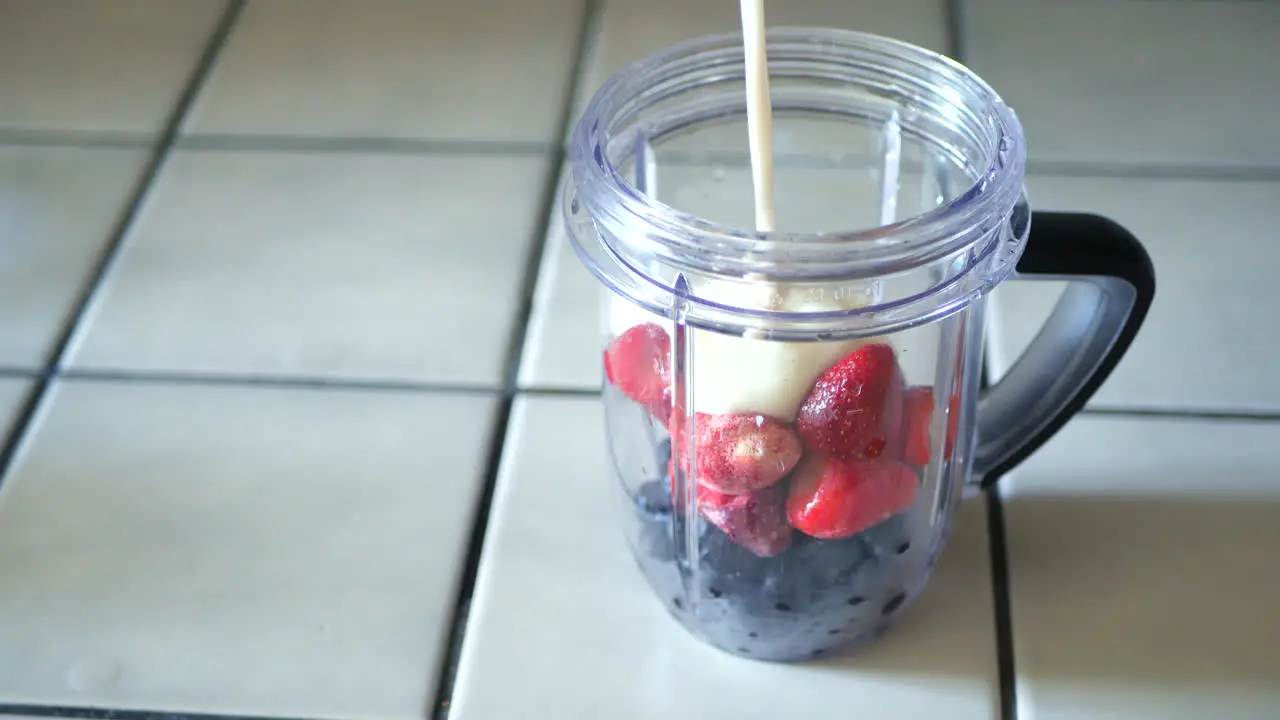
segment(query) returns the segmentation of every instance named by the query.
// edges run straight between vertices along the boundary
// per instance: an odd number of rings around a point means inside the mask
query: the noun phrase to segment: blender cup
[[[777,29],[768,33],[778,225],[777,232],[753,232],[742,37],[711,36],[671,48],[619,71],[595,95],[572,135],[563,210],[575,251],[602,285],[605,438],[627,538],[641,571],[661,602],[694,635],[733,654],[774,661],[806,658],[871,641],[892,624],[922,588],[949,532],[958,501],[990,484],[1053,435],[1102,383],[1137,333],[1154,294],[1154,271],[1142,246],[1121,227],[1096,215],[1030,212],[1024,188],[1025,144],[1019,121],[993,90],[966,68],[929,50],[872,35],[828,29]],[[988,389],[980,385],[986,295],[995,285],[1009,278],[1071,281],[1045,328],[1007,375]]]

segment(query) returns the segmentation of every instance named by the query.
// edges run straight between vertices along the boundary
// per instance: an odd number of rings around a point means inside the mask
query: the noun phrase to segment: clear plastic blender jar
[[[599,90],[574,130],[563,209],[575,250],[602,286],[605,437],[626,533],[638,565],[660,600],[691,633],[728,652],[772,661],[805,658],[875,639],[905,610],[926,582],[962,497],[988,486],[1056,432],[1101,384],[1136,335],[1154,294],[1154,269],[1139,242],[1113,222],[1093,215],[1031,212],[1024,188],[1025,143],[1019,121],[993,90],[963,66],[928,50],[877,36],[829,29],[778,28],[768,33],[779,231],[753,232],[742,37],[724,34],[679,45],[623,69]],[[989,389],[981,381],[985,299],[992,288],[1009,278],[1070,280],[1068,289],[1041,333],[1010,371]]]

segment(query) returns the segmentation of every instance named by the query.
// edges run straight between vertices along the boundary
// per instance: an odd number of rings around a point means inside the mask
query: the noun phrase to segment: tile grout
[[[0,486],[4,481],[15,455],[52,383],[62,380],[294,388],[383,390],[392,392],[501,394],[486,464],[482,494],[474,509],[476,518],[447,650],[455,666],[461,649],[480,552],[487,528],[493,489],[509,429],[512,402],[519,396],[597,397],[599,388],[519,387],[515,380],[527,335],[536,280],[549,224],[554,218],[558,179],[565,154],[564,143],[414,140],[387,138],[314,138],[267,135],[180,134],[180,126],[215,63],[246,1],[230,0],[165,128],[159,136],[28,132],[0,133],[0,146],[151,149],[152,154],[109,237],[102,254],[42,370],[0,367],[0,376],[36,379],[0,454]],[[539,219],[530,247],[501,387],[461,384],[273,376],[92,369],[61,369],[72,342],[113,265],[168,156],[174,150],[210,152],[264,152],[375,153],[411,155],[549,155],[549,167]],[[1280,180],[1280,167],[1171,166],[1031,161],[1028,174],[1141,179],[1248,181]],[[993,581],[996,587],[997,642],[1001,650],[1007,644],[1009,662],[1000,666],[1002,718],[1016,720],[1015,673],[1003,508],[998,489],[986,494]],[[120,720],[276,720],[269,717],[24,705],[0,703],[0,713]],[[1280,413],[1179,410],[1104,407],[1082,409],[1081,416],[1280,421]],[[562,138],[569,126],[592,23],[597,20],[603,0],[585,0],[566,107],[558,126]],[[947,30],[953,58],[966,56],[964,0],[946,0]],[[444,664],[435,705],[427,710],[447,719],[455,667]]]
[[[57,371],[29,368],[0,366],[0,379],[66,381],[137,384],[215,386],[280,389],[355,390],[425,394],[500,394],[507,392],[514,396],[541,396],[595,398],[600,395],[601,387],[532,385],[506,388],[482,383],[296,375],[115,369],[111,368],[73,368]],[[1077,416],[1097,418],[1140,419],[1144,418],[1183,421],[1280,422],[1280,410],[1248,410],[1213,408],[1164,408],[1158,407],[1089,405],[1080,411]]]
[[[1131,180],[1157,180],[1188,181],[1201,180],[1231,182],[1269,182],[1280,181],[1280,167],[1262,165],[1256,166],[1245,166],[1202,164],[1177,164],[1068,161],[1028,159],[1026,168],[1028,176],[1046,176],[1092,178],[1107,178]]]
[[[988,556],[992,598],[992,610],[995,634],[994,641],[996,654],[998,714],[1001,720],[1017,720],[1017,674],[1013,638],[1010,584],[1008,569],[1007,541],[1003,519],[1003,509],[998,484],[984,493],[987,527]],[[969,21],[967,0],[945,0],[944,4],[951,56],[959,62],[964,63],[968,60],[968,41]],[[988,347],[984,342],[983,353],[983,369],[979,375],[981,388],[985,390],[990,384],[988,356]]]
[[[439,674],[436,679],[434,701],[426,710],[434,719],[448,720],[467,626],[470,619],[471,605],[489,524],[495,490],[509,434],[515,399],[520,395],[519,372],[534,305],[538,279],[551,223],[556,221],[561,172],[568,151],[562,141],[573,124],[577,97],[603,7],[603,0],[582,0],[572,62],[567,70],[567,81],[552,139],[556,141],[549,154],[539,210],[527,256],[504,365],[502,396],[498,406],[485,465],[480,495],[474,506],[473,525],[462,571],[458,579],[458,588]]]
[[[260,133],[228,134],[194,133],[177,135],[171,149],[191,152],[304,153],[327,155],[372,154],[418,156],[533,156],[553,153],[559,148],[556,142],[343,136],[331,137],[296,136]],[[1036,176],[1186,181],[1261,182],[1280,182],[1280,166],[1264,165],[1134,163],[1031,159],[1027,163],[1028,176]],[[148,134],[65,131],[17,130],[0,132],[0,147],[23,147],[89,149],[139,149],[153,147],[157,139]],[[966,21],[956,20],[947,23],[948,43],[963,43]],[[840,167],[824,156],[814,167]]]
[[[307,720],[306,718],[253,715],[216,714],[192,712],[175,712],[140,710],[99,707],[85,707],[54,705],[32,705],[0,703],[0,718],[17,715],[46,718],[60,718],[82,720]]]
[[[378,137],[316,137],[258,134],[189,134],[176,139],[175,148],[186,151],[215,152],[249,152],[346,154],[450,155],[512,155],[523,156],[548,154],[557,148],[552,142]]]

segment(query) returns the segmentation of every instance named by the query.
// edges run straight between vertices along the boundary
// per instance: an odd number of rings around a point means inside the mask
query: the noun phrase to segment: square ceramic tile
[[[215,0],[176,2],[169,0],[114,0],[108,3],[77,0],[1,0],[0,7],[0,107],[0,130],[111,132],[153,134],[160,131],[179,98],[216,26],[226,3]]]
[[[1039,720],[1198,720],[1211,717],[1245,720],[1280,717],[1280,579],[1276,573],[1275,548],[1280,547],[1280,488],[1275,461],[1280,423],[1212,422],[1173,418],[1079,417],[1014,473],[1005,504],[1019,716]]]
[[[708,34],[741,31],[739,4],[732,2],[688,2],[681,0],[604,0],[603,16],[589,53],[584,77],[575,99],[575,119],[585,107],[591,96],[607,78],[627,64],[674,44]],[[765,4],[767,26],[827,26],[885,35],[943,52],[948,51],[944,0],[903,0],[881,3],[850,3],[839,0],[789,0]]]
[[[278,717],[417,719],[432,702],[495,410],[492,397],[198,385],[157,385],[72,381],[59,384],[38,428],[0,493],[0,683],[0,703],[104,707]]]
[[[1157,277],[1156,298],[1141,334],[1093,402],[1098,406],[1241,411],[1280,411],[1280,382],[1268,364],[1280,350],[1273,311],[1280,299],[1275,273],[1280,267],[1280,248],[1274,242],[1273,204],[1280,195],[1280,183],[1094,178],[1033,177],[1030,182],[1031,203],[1041,209],[1092,211],[1118,220],[1142,241],[1152,257]],[[993,368],[1001,373],[1032,339],[1064,287],[1060,282],[1009,282],[996,291]]]
[[[967,62],[1016,109],[1028,135],[1031,158],[1035,160],[1170,164],[1280,165],[1280,146],[1275,141],[1280,104],[1272,70],[1280,60],[1275,38],[1280,36],[1280,5],[1273,2],[1171,2],[1167,0],[1082,0],[1071,2],[1008,0],[969,0]]]
[[[0,145],[0,366],[41,367],[52,348],[113,231],[138,180],[148,152],[143,149],[26,147]]]
[[[832,718],[837,717],[993,719],[997,717],[994,625],[983,508],[979,503],[964,509],[950,548],[944,553],[930,586],[897,627],[860,655],[797,664],[769,663],[736,658],[695,641],[667,613],[642,580],[623,540],[603,449],[601,411],[595,399],[521,398],[516,406],[490,521],[451,706],[451,720],[482,720],[517,717],[558,718]]]
[[[173,155],[95,309],[73,357],[77,366],[152,370],[271,374],[499,385],[545,175],[545,159],[531,157],[182,152]]]
[[[194,133],[271,134],[301,136],[552,142],[569,88],[584,3],[580,0],[471,0],[467,2],[422,2],[418,0],[379,0],[357,3],[334,0],[277,0],[248,3],[186,128]]]

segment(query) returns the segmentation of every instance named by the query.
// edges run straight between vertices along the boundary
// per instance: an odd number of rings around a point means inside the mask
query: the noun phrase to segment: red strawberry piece
[[[797,432],[808,449],[837,459],[858,460],[879,458],[894,445],[901,430],[904,379],[891,346],[882,342],[862,346],[827,370],[818,380],[800,409],[796,423]]]
[[[904,419],[902,437],[902,458],[906,463],[921,468],[929,464],[931,457],[931,437],[930,428],[934,406],[933,388],[926,386],[908,388],[904,396],[903,407]]]
[[[786,492],[784,484],[777,484],[746,494],[732,495],[720,493],[704,485],[699,485],[698,494],[700,512],[707,520],[718,527],[736,543],[759,557],[772,557],[780,554],[790,547],[794,534],[793,529],[788,525],[786,513]]]
[[[835,539],[848,537],[870,528],[909,507],[917,496],[919,482],[915,470],[896,460],[849,461],[835,460],[818,456],[808,456],[793,476],[787,501],[787,517],[793,527],[811,536],[822,539]]]
[[[695,417],[698,464],[697,481],[715,491],[733,495],[746,494],[775,484],[789,473],[800,460],[802,453],[801,441],[789,426],[775,419],[759,414],[712,415],[699,413]],[[684,416],[673,416],[669,426],[684,467],[687,469],[686,439],[683,434]]]
[[[618,336],[604,353],[604,370],[608,382],[619,388],[627,397],[644,406],[657,417],[665,421],[671,410],[671,400],[670,337],[664,329],[653,323],[646,323],[629,328]]]

